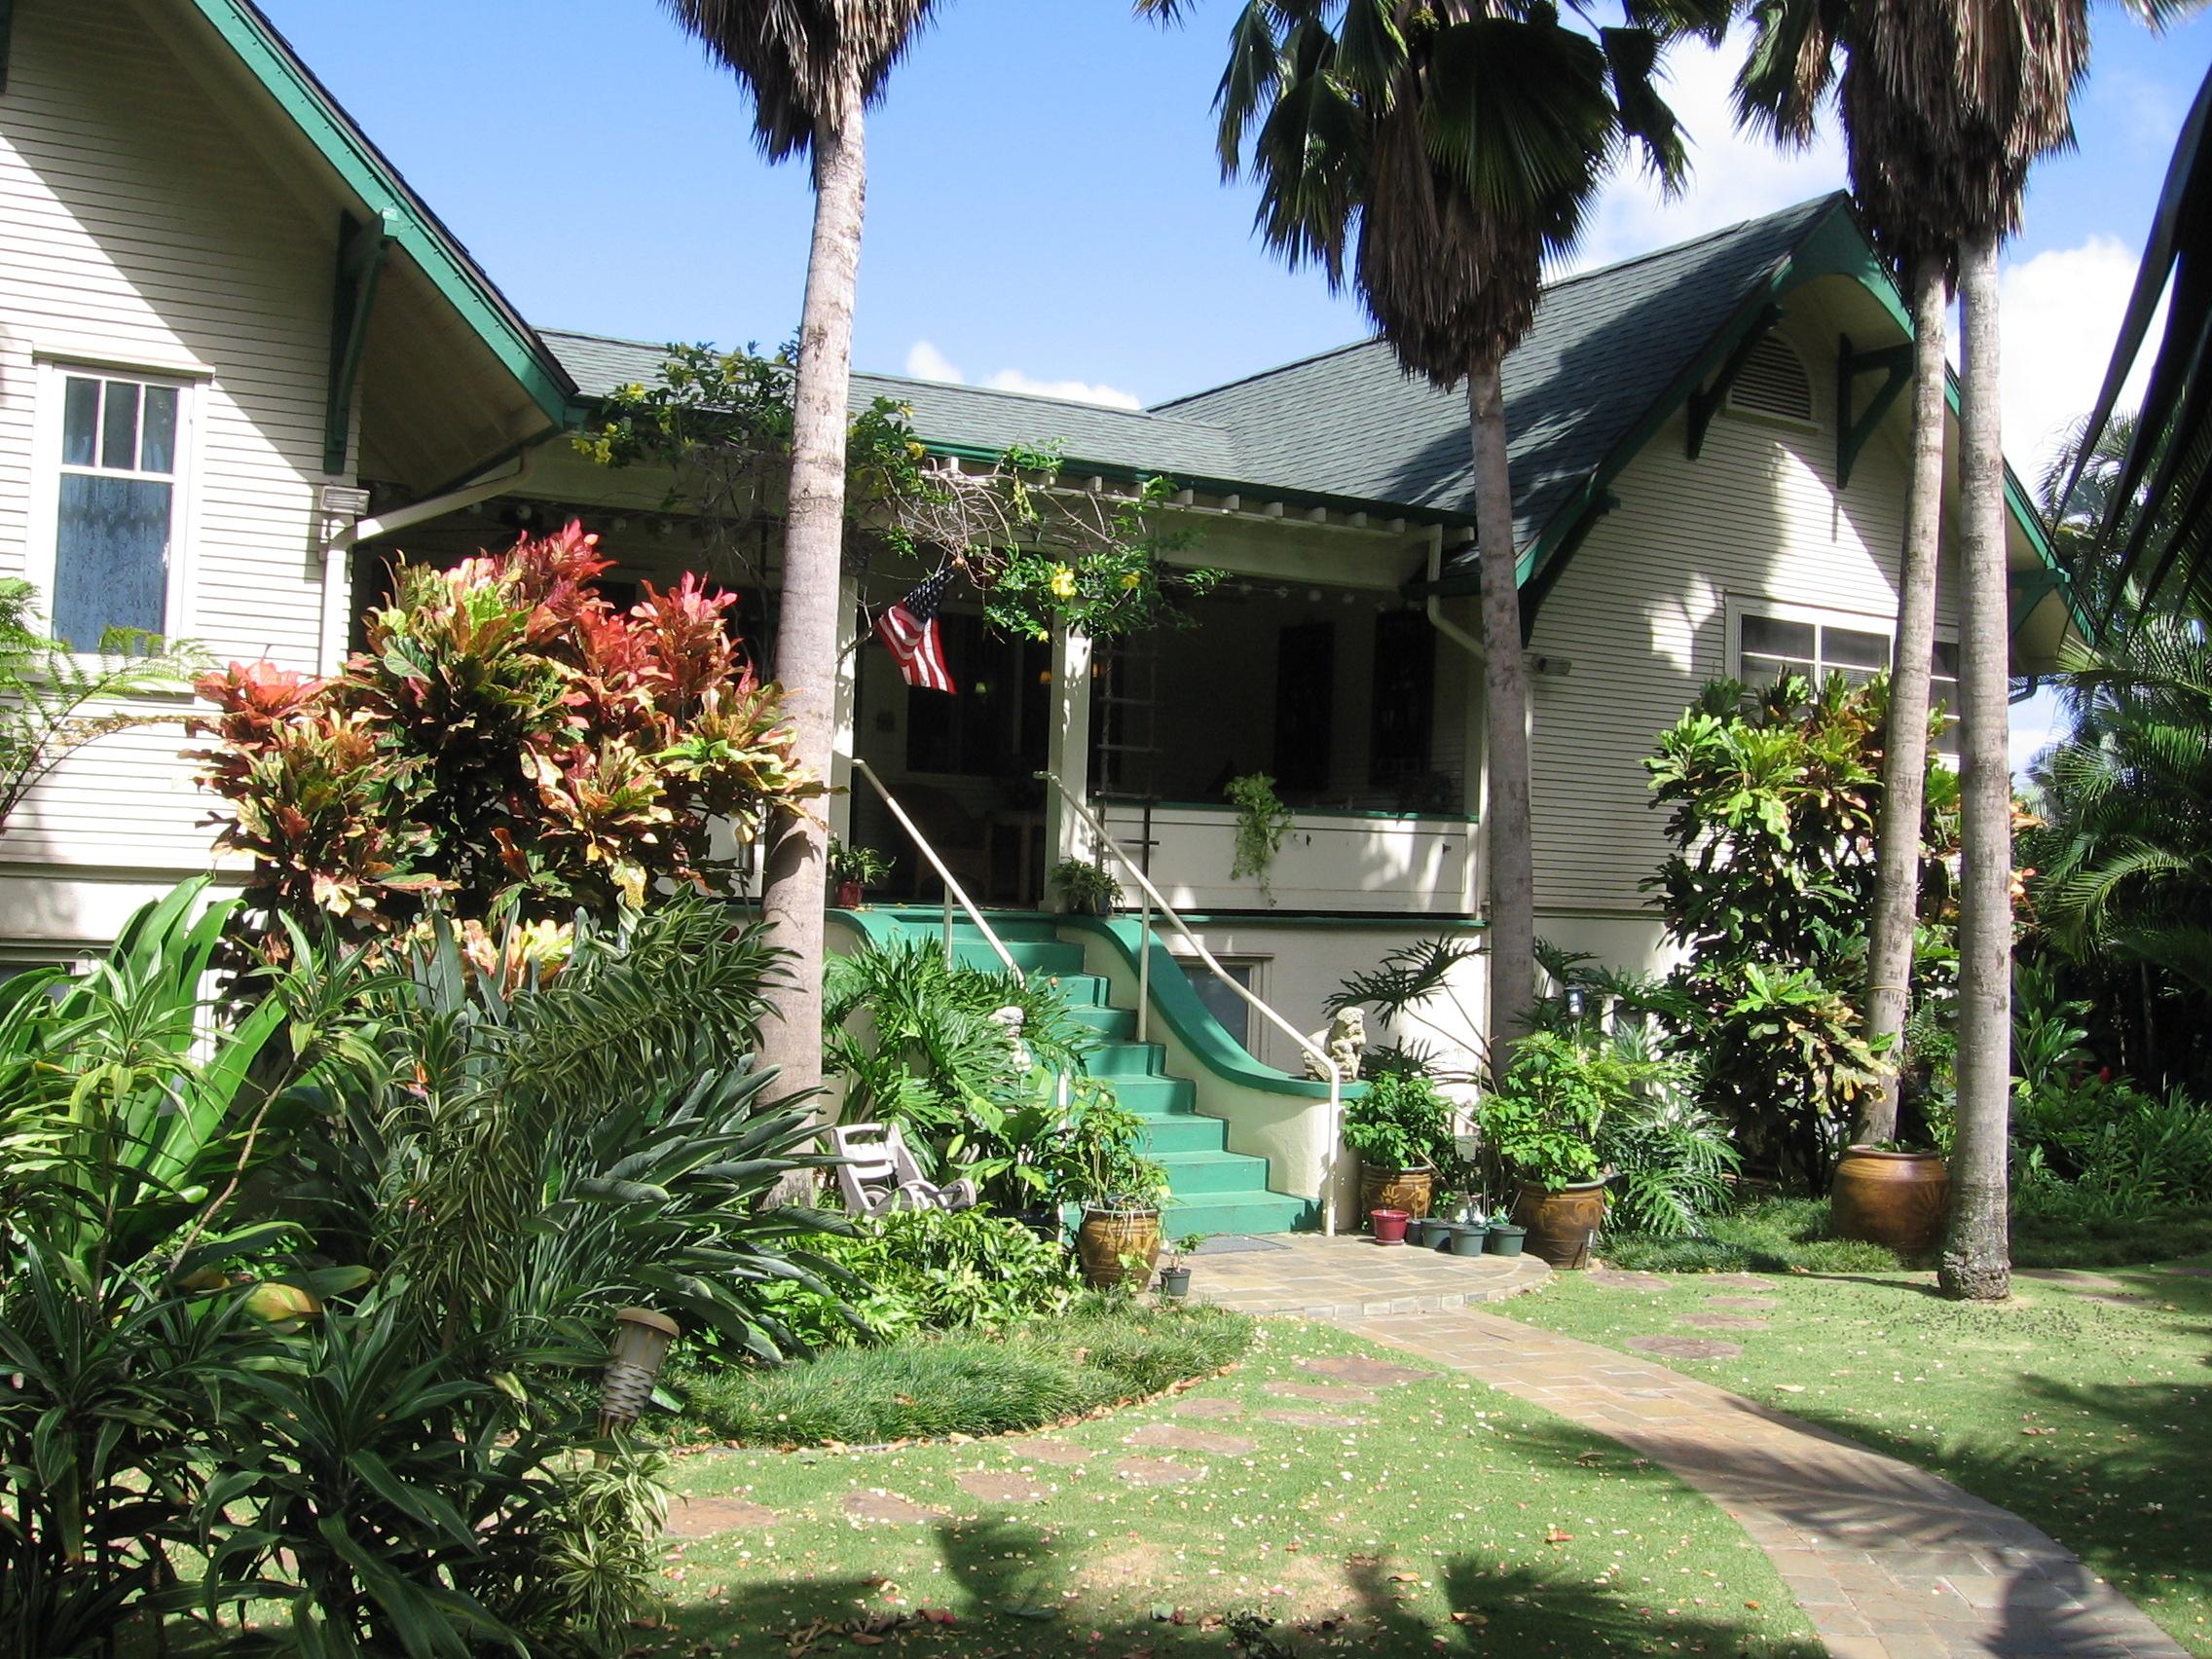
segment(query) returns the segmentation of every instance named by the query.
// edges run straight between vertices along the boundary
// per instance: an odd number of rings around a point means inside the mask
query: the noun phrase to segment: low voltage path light
[[[617,1327],[610,1346],[609,1361],[603,1376],[599,1428],[603,1435],[614,1426],[635,1422],[651,1397],[653,1386],[680,1328],[676,1321],[661,1313],[639,1308],[627,1308],[617,1312]]]

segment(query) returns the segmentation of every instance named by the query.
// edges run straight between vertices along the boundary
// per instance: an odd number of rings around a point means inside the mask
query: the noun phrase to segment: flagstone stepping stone
[[[1192,1419],[1214,1419],[1241,1417],[1243,1407],[1239,1401],[1233,1398],[1217,1396],[1196,1396],[1178,1400],[1169,1408],[1173,1416]]]
[[[1696,1275],[1698,1282],[1703,1285],[1758,1291],[1770,1290],[1772,1286],[1770,1279],[1754,1274],[1736,1272]]]
[[[1239,1457],[1247,1456],[1255,1450],[1255,1443],[1245,1438],[1217,1431],[1186,1427],[1173,1422],[1156,1422],[1143,1425],[1126,1438],[1127,1444],[1143,1447],[1194,1452]]]
[[[1664,1357],[1686,1359],[1716,1359],[1734,1357],[1743,1352],[1741,1345],[1724,1340],[1665,1335],[1631,1337],[1622,1346],[1628,1348]]]
[[[1585,1281],[1593,1287],[1642,1293],[1655,1293],[1669,1290],[1675,1281],[1654,1273],[1638,1271],[1608,1271],[1588,1272]]]
[[[1201,1479],[1206,1472],[1203,1466],[1179,1463],[1169,1458],[1149,1456],[1129,1456],[1120,1459],[1116,1466],[1117,1473],[1129,1484],[1142,1487],[1157,1487],[1190,1483]]]
[[[2063,1287],[2111,1293],[2123,1291],[2125,1287],[2120,1281],[2104,1273],[2083,1270],[2062,1269],[2033,1269],[2016,1271],[2014,1276],[2057,1285]]]
[[[1365,1425],[1371,1419],[1322,1411],[1276,1408],[1262,1411],[1259,1415],[1264,1420],[1295,1427],[1310,1429],[1351,1427]]]
[[[1715,1295],[1706,1298],[1706,1307],[1714,1309],[1760,1312],[1771,1311],[1779,1306],[1777,1300],[1771,1296],[1759,1295]]]
[[[1340,1355],[1317,1358],[1302,1358],[1297,1362],[1301,1368],[1346,1382],[1371,1386],[1397,1386],[1429,1379],[1430,1373],[1382,1360],[1357,1355]]]
[[[917,1504],[898,1494],[881,1491],[856,1491],[846,1494],[842,1502],[843,1513],[856,1520],[899,1524],[912,1524],[932,1521],[939,1517],[939,1511]]]
[[[955,1483],[972,1495],[991,1502],[1025,1503],[1042,1501],[1051,1494],[1049,1489],[1024,1475],[1012,1471],[970,1468],[955,1475]]]
[[[726,1531],[762,1530],[782,1520],[780,1513],[765,1506],[743,1500],[713,1498],[685,1498],[671,1504],[664,1535],[680,1539],[707,1538]]]
[[[1266,1391],[1278,1396],[1297,1398],[1325,1403],[1374,1403],[1378,1397],[1372,1390],[1347,1385],[1291,1381],[1272,1381],[1265,1384]]]
[[[2165,1272],[2195,1277],[2212,1278],[2212,1268],[2178,1265],[2169,1265],[2157,1270]]]
[[[1769,1322],[1764,1318],[1745,1314],[1722,1312],[1690,1312],[1679,1316],[1677,1322],[1703,1329],[1733,1330],[1762,1330],[1767,1328]]]
[[[2134,1308],[2152,1305],[2158,1301],[2156,1297],[2145,1293],[2125,1292],[2105,1293],[2104,1292],[2083,1292],[2082,1299],[2109,1306]]]
[[[1064,1442],[1047,1439],[1040,1439],[1016,1445],[1014,1450],[1017,1457],[1023,1460],[1057,1465],[1074,1465],[1088,1461],[1095,1455],[1091,1450]]]

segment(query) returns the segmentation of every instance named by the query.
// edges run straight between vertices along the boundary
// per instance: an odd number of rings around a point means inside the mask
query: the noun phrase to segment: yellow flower
[[[1142,577],[1138,572],[1132,571],[1126,573],[1122,577],[1120,586],[1125,591],[1135,590],[1141,585]]]
[[[1049,582],[1050,591],[1056,597],[1063,600],[1074,599],[1077,591],[1076,575],[1072,569],[1064,564],[1054,567]]]

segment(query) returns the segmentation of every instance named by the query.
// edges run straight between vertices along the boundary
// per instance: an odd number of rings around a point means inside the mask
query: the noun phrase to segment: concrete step
[[[1075,1003],[1071,1001],[1069,1013],[1077,1021],[1089,1027],[1105,1041],[1112,1042],[1123,1040],[1132,1035],[1135,1027],[1134,1012],[1098,1004]],[[1064,995],[1067,986],[1064,980],[1062,987]]]
[[[1218,1197],[1246,1196],[1269,1197],[1266,1187],[1267,1160],[1224,1151],[1163,1153],[1158,1160],[1169,1176],[1170,1188],[1178,1201],[1199,1195]]]
[[[1191,1233],[1251,1235],[1290,1232],[1306,1218],[1309,1204],[1304,1199],[1268,1193],[1226,1195],[1203,1195],[1188,1200],[1176,1195],[1162,1208],[1162,1234],[1169,1241]]]
[[[1112,1079],[1114,1090],[1124,1109],[1140,1116],[1190,1113],[1196,1107],[1196,1087],[1190,1079],[1170,1076],[1123,1076]]]
[[[1090,1051],[1086,1057],[1089,1075],[1118,1079],[1164,1075],[1164,1047],[1159,1044],[1128,1041],[1109,1041]]]
[[[1180,1116],[1144,1117],[1139,1149],[1146,1157],[1159,1158],[1182,1153],[1220,1152],[1225,1150],[1226,1124],[1217,1119],[1192,1114]]]

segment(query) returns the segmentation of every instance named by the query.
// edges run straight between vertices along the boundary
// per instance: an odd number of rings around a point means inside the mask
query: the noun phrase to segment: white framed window
[[[1728,607],[1730,675],[1755,689],[1770,684],[1785,672],[1800,673],[1818,684],[1830,673],[1841,674],[1850,683],[1862,683],[1889,668],[1893,652],[1894,618],[1731,598]],[[1937,637],[1932,653],[1930,700],[1946,711],[1946,734],[1955,729],[1958,701],[1959,647],[1956,639]],[[1957,760],[1946,736],[1944,761],[1955,769]]]
[[[1234,1040],[1248,1052],[1257,1054],[1253,1045],[1259,1034],[1255,1029],[1252,1007],[1194,957],[1178,957],[1198,999]],[[1265,1002],[1266,998],[1265,972],[1269,958],[1219,954],[1215,955],[1230,977]]]
[[[31,529],[27,574],[37,588],[49,631],[81,651],[94,651],[109,628],[133,629],[167,636],[184,633],[186,558],[195,447],[196,384],[172,375],[62,361],[40,360]]]

